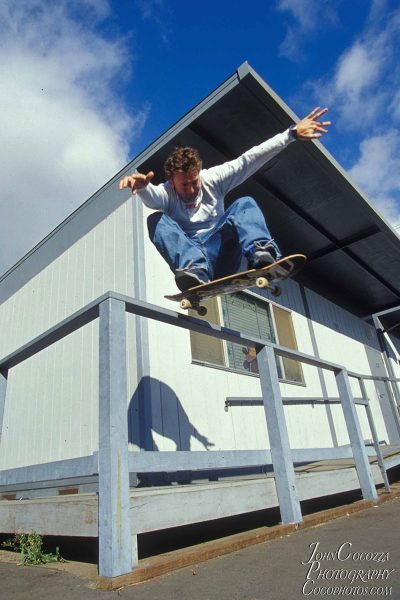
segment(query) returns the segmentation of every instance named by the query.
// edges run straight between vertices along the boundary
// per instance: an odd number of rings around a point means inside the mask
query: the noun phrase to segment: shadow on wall
[[[153,432],[173,441],[177,451],[190,451],[192,438],[199,441],[205,450],[210,450],[216,445],[207,436],[200,432],[190,421],[178,397],[172,388],[158,379],[143,376],[131,400],[128,409],[128,441],[143,450],[152,451],[160,451],[153,437]],[[264,476],[271,471],[271,465],[262,465],[264,466],[238,467],[200,471],[187,471],[163,473],[137,473],[136,483],[131,477],[131,485],[137,487],[160,485],[171,485],[172,483],[185,484],[200,480],[217,481],[226,477]]]
[[[176,445],[176,450],[181,451],[191,450],[191,438],[198,440],[208,451],[214,444],[191,423],[175,392],[171,387],[157,379],[143,376],[131,400],[128,410],[128,441],[144,450],[159,450],[153,436],[153,431],[164,437],[172,440]]]
[[[206,451],[215,445],[191,423],[176,394],[168,385],[156,379],[149,377],[143,377],[138,386],[131,400],[128,410],[128,442],[138,446],[141,450],[160,451],[153,437],[153,431],[175,443],[177,451],[187,451],[191,449],[191,438],[197,439],[203,446]],[[137,474],[137,486],[168,485],[173,482],[184,483],[190,483],[194,478],[192,472],[181,472],[177,473],[167,473]],[[205,474],[208,480],[216,480],[215,475]],[[197,473],[196,478],[201,474]]]

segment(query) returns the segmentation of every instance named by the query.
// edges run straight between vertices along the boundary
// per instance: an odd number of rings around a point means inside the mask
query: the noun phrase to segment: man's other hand
[[[125,176],[124,178],[119,181],[119,189],[122,190],[129,187],[133,195],[138,190],[142,189],[148,185],[148,184],[154,176],[154,172],[150,171],[147,174],[135,173],[129,176]]]

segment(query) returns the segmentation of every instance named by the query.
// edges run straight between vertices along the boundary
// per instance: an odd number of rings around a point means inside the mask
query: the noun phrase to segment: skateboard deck
[[[281,292],[280,287],[276,283],[292,276],[303,266],[306,260],[306,256],[299,254],[294,254],[282,258],[272,264],[260,269],[252,269],[231,275],[189,288],[188,290],[171,295],[166,295],[165,298],[180,303],[181,308],[186,309],[192,308],[196,310],[200,316],[204,316],[207,312],[206,307],[200,305],[200,302],[219,295],[228,294],[255,286],[261,289],[269,287],[273,295],[279,296]]]

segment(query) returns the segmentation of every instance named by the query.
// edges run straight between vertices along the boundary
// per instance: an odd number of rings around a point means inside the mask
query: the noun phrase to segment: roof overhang
[[[308,256],[307,266],[295,277],[299,282],[360,317],[367,318],[376,313],[382,313],[380,319],[385,329],[400,338],[399,312],[389,310],[400,305],[400,239],[396,232],[377,212],[336,161],[318,141],[293,143],[251,178],[227,197],[228,204],[239,195],[254,195],[267,218],[269,227],[285,254],[300,252]],[[234,74],[117,174],[5,274],[0,279],[0,302],[9,296],[86,233],[124,201],[123,195],[115,193],[117,180],[134,169],[156,171],[156,181],[163,181],[163,163],[168,152],[175,146],[192,145],[199,149],[206,167],[234,158],[249,148],[280,132],[297,120],[296,116],[248,64],[244,63]]]
[[[227,197],[228,204],[239,195],[253,195],[265,213],[272,234],[278,240],[285,254],[299,252],[308,255],[308,265],[295,277],[298,281],[360,317],[366,318],[375,313],[390,309],[400,304],[400,239],[395,230],[385,221],[319,141],[293,143],[250,179]],[[297,120],[296,116],[246,62],[236,73],[134,161],[139,170],[153,169],[159,182],[163,179],[163,163],[168,152],[175,146],[192,145],[199,149],[206,167],[234,158],[249,148],[280,132]],[[387,312],[382,318],[386,329],[394,325],[397,313]],[[400,335],[400,326],[391,330],[392,334]]]

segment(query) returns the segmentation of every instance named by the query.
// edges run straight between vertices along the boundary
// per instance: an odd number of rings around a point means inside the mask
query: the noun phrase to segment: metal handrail
[[[317,367],[336,372],[346,369],[343,365],[309,355],[274,343],[269,340],[253,337],[216,324],[212,324],[202,320],[117,293],[110,291],[99,297],[57,324],[14,351],[0,359],[0,371],[4,372],[34,355],[99,317],[99,305],[106,300],[111,298],[125,303],[126,312],[155,320],[228,341],[245,345],[252,345],[257,349],[266,346],[271,347],[277,355]],[[400,378],[380,377],[348,371],[349,377],[358,379],[383,381],[400,383]]]
[[[128,452],[128,431],[126,413],[127,368],[126,359],[126,312],[228,341],[254,346],[256,350],[265,415],[270,444],[270,453],[282,523],[299,523],[302,519],[300,501],[298,496],[293,462],[294,456],[290,446],[277,372],[276,355],[334,372],[362,494],[365,499],[375,499],[377,495],[350,385],[349,375],[359,381],[384,480],[386,473],[366,395],[364,381],[375,377],[347,371],[345,367],[328,361],[214,324],[113,292],[108,292],[0,360],[0,424],[2,420],[6,395],[8,371],[12,368],[99,317],[99,451],[98,455],[99,493],[99,569],[100,575],[115,576],[128,572],[137,561],[136,537],[130,534],[129,472],[136,466],[135,456]],[[82,469],[92,468],[94,459],[87,458],[88,465]],[[378,377],[386,383],[400,380]]]

